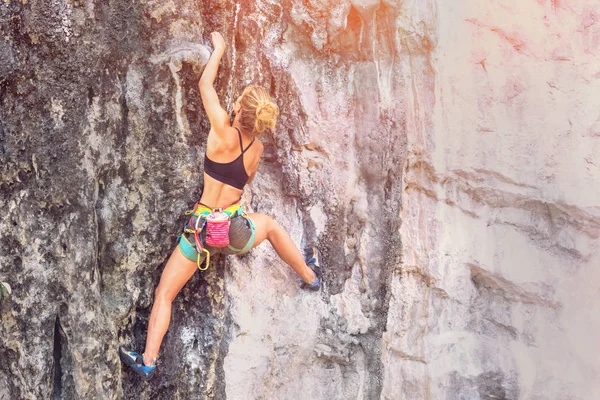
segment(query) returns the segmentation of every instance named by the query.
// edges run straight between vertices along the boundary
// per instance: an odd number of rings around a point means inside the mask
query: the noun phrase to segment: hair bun
[[[259,134],[267,130],[274,130],[279,113],[279,108],[272,100],[269,93],[264,87],[256,85],[249,85],[244,90],[239,99],[241,110],[239,119],[242,130],[248,133],[255,134]]]
[[[261,133],[267,129],[274,129],[276,124],[276,120],[279,114],[279,110],[276,104],[271,101],[260,101],[256,107],[256,111],[255,130],[257,133]]]

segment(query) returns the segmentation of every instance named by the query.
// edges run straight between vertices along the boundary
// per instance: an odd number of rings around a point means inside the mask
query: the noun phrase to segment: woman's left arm
[[[221,34],[214,31],[211,35],[214,47],[213,51],[198,83],[203,105],[209,119],[211,126],[217,134],[221,134],[225,128],[230,126],[229,116],[225,110],[221,107],[217,93],[213,85],[217,74],[220,61],[225,51],[225,42]]]

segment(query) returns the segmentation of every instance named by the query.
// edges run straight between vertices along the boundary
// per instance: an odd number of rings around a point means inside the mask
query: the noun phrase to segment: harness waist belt
[[[214,211],[220,211],[229,215],[230,219],[238,215],[241,215],[241,211],[242,207],[238,202],[225,208],[211,208],[198,202],[194,205],[193,214],[196,216],[206,216],[210,214]]]

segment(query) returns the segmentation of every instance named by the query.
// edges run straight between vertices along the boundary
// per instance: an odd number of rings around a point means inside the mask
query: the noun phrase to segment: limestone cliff
[[[0,208],[0,281],[9,283],[13,293],[0,299],[0,399],[74,398],[339,399],[476,399],[595,398],[600,396],[597,335],[600,331],[598,253],[600,231],[599,86],[600,1],[507,2],[384,0],[183,1],[5,0],[0,8]],[[248,209],[273,215],[301,247],[319,245],[326,266],[324,291],[315,294],[301,291],[293,273],[266,243],[245,257],[216,258],[208,271],[196,274],[174,302],[172,323],[162,348],[158,375],[147,384],[128,373],[119,362],[116,349],[121,342],[143,348],[154,289],[184,221],[183,213],[202,192],[202,166],[208,123],[195,85],[209,52],[209,32],[221,31],[229,44],[215,86],[226,109],[249,82],[268,87],[282,110],[275,136],[261,138],[267,149],[257,176],[242,199]]]

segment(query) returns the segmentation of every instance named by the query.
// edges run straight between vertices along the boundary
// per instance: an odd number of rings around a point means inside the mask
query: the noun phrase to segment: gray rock
[[[600,234],[598,135],[598,31],[593,2],[537,2],[515,8],[500,2],[370,1],[295,0],[246,2],[124,1],[28,1],[2,1],[0,12],[0,274],[14,289],[8,301],[0,302],[0,399],[143,399],[166,398],[197,399],[583,399],[599,397],[597,258]],[[120,343],[143,349],[154,290],[185,219],[184,212],[201,196],[204,146],[209,127],[196,85],[208,55],[209,33],[220,29],[229,44],[215,86],[227,110],[249,82],[267,86],[282,109],[275,135],[262,137],[266,151],[257,177],[242,199],[247,210],[272,214],[302,248],[318,245],[325,265],[324,288],[318,293],[301,291],[295,275],[266,243],[245,257],[215,258],[207,271],[194,276],[174,301],[171,325],[162,346],[157,376],[145,384],[123,367],[116,352]]]

